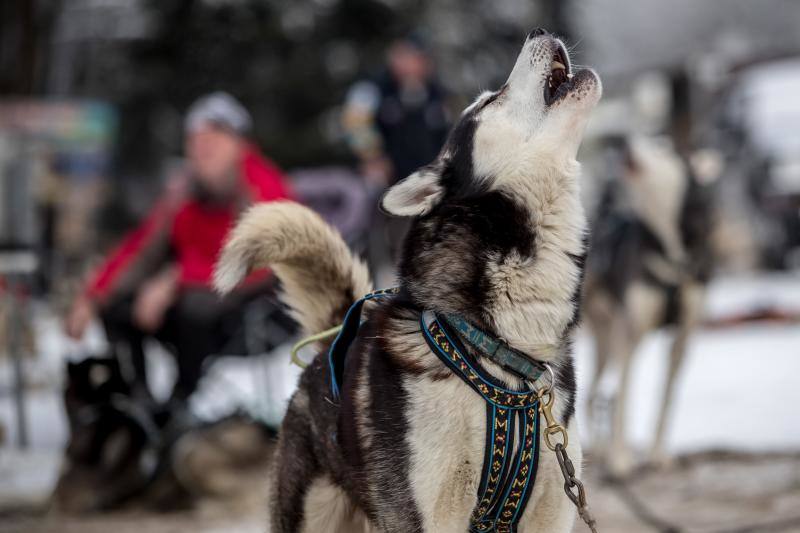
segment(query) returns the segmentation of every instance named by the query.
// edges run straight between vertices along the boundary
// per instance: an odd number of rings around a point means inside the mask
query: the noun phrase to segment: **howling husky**
[[[327,344],[302,375],[281,430],[270,493],[272,533],[353,531],[462,533],[470,529],[484,468],[487,428],[487,402],[435,355],[422,333],[421,312],[458,316],[516,353],[527,354],[553,369],[555,417],[568,429],[568,451],[580,473],[581,454],[574,420],[575,382],[570,343],[578,316],[587,227],[579,196],[579,166],[575,158],[586,121],[601,94],[601,81],[591,69],[573,71],[564,44],[543,30],[534,30],[528,36],[505,85],[497,91],[483,93],[464,110],[437,159],[388,189],[380,204],[391,215],[413,218],[399,265],[400,286],[395,295],[366,302],[364,320],[348,350],[339,397],[332,398]],[[306,332],[314,334],[341,323],[350,305],[372,288],[365,265],[351,253],[338,234],[311,211],[292,202],[256,206],[244,215],[223,252],[216,271],[216,285],[221,292],[231,290],[253,267],[269,265],[283,284],[283,297]],[[534,487],[518,511],[517,532],[571,532],[575,511],[564,490],[556,455],[542,448]],[[475,350],[468,355],[495,382],[514,392],[526,386],[526,382]],[[484,531],[511,531],[493,525]]]

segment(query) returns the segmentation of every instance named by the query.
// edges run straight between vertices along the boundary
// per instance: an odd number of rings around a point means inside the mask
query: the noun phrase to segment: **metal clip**
[[[565,449],[568,445],[568,435],[563,426],[556,421],[552,413],[552,407],[554,403],[554,396],[552,391],[539,394],[539,405],[540,411],[544,417],[546,422],[546,426],[544,430],[544,438],[546,446],[552,451],[556,451],[557,444],[562,444]],[[554,442],[553,436],[561,436],[560,442]]]

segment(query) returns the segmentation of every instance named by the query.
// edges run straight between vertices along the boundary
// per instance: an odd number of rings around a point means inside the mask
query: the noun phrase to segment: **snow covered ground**
[[[749,325],[741,328],[697,332],[691,345],[677,384],[668,439],[668,449],[675,453],[711,448],[736,449],[754,451],[782,451],[800,449],[800,413],[797,408],[800,393],[800,326]],[[647,446],[655,428],[658,405],[666,369],[670,336],[661,331],[647,339],[637,355],[632,372],[627,425],[631,442],[641,447]],[[593,364],[590,339],[582,334],[577,341],[579,388],[585,389]],[[585,419],[579,416],[582,427],[587,427]]]
[[[677,384],[667,448],[676,453],[712,448],[721,448],[754,451],[780,451],[800,449],[800,411],[796,408],[800,401],[800,324],[786,325],[752,323],[738,327],[700,330],[693,337]],[[648,445],[654,431],[658,406],[666,370],[670,335],[662,330],[646,339],[637,353],[632,372],[627,425],[631,442],[642,447]],[[800,276],[795,275],[721,279],[711,284],[706,305],[706,317],[716,319],[769,305],[796,313],[800,310]],[[593,365],[592,341],[583,331],[576,343],[579,389],[585,391]],[[587,427],[585,419],[579,417],[583,427]]]
[[[800,450],[800,334],[800,325],[750,324],[733,328],[698,331],[692,342],[677,390],[668,442],[671,452],[684,452],[710,448],[762,451]],[[30,423],[31,452],[21,456],[10,447],[15,438],[15,417],[10,395],[10,369],[6,360],[0,361],[0,422],[7,429],[6,442],[0,448],[0,502],[39,492],[54,481],[58,465],[57,454],[66,440],[67,430],[60,402],[60,373],[64,359],[84,351],[64,339],[56,322],[42,310],[36,314],[42,354],[39,360],[28,362],[28,374],[33,386],[27,397],[26,408]],[[276,419],[297,378],[298,370],[289,366],[286,353],[263,363],[230,358],[213,370],[220,377],[196,406],[197,412],[206,413],[225,408],[226,403],[241,402],[266,418]],[[768,304],[800,312],[800,277],[794,275],[719,279],[710,288],[706,314],[712,318],[726,316]],[[633,368],[629,430],[634,444],[645,447],[652,432],[665,368],[669,335],[660,331],[643,342]],[[576,344],[580,389],[585,388],[593,362],[590,338],[581,331]],[[173,372],[167,357],[154,350],[152,367],[159,392],[166,392]],[[102,346],[102,337],[96,329],[89,341],[96,349]]]

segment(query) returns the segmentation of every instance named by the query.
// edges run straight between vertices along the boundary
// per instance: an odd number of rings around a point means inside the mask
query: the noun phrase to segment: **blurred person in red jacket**
[[[144,221],[128,235],[92,275],[84,292],[75,299],[65,324],[67,333],[74,338],[81,338],[92,317],[99,316],[103,323],[113,353],[132,376],[135,389],[148,397],[142,341],[148,337],[158,339],[176,356],[178,375],[171,397],[178,402],[185,400],[197,387],[205,358],[220,351],[242,325],[242,304],[267,291],[270,283],[265,272],[255,273],[232,298],[220,299],[211,288],[213,268],[221,248],[240,211],[251,203],[286,199],[290,197],[283,173],[246,139],[253,123],[249,114],[230,94],[216,92],[201,98],[190,107],[185,122],[185,148],[187,166],[183,183],[170,185]]]

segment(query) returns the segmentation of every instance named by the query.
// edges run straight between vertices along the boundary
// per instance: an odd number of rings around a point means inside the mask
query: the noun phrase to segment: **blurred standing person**
[[[436,80],[433,61],[423,41],[417,36],[407,36],[392,43],[388,50],[386,72],[373,81],[359,81],[349,90],[343,116],[343,120],[350,147],[359,159],[361,172],[375,195],[380,194],[384,189],[435,159],[447,135],[448,119],[445,103],[446,93]],[[374,248],[377,244],[393,262],[407,227],[406,220],[381,218],[383,230],[375,233],[385,238],[380,242],[372,242]]]
[[[240,211],[250,203],[279,200],[290,197],[282,172],[259,152],[247,138],[253,120],[240,103],[227,93],[217,92],[198,99],[190,108],[185,120],[185,151],[188,166],[180,179],[171,181],[162,197],[141,224],[126,236],[89,279],[85,291],[76,298],[65,323],[67,334],[80,339],[94,315],[101,319],[114,355],[132,375],[135,391],[148,398],[143,341],[147,337],[156,338],[176,356],[178,374],[172,395],[173,402],[180,406],[197,387],[205,358],[223,348],[242,323],[242,303],[268,291],[265,273],[256,273],[233,298],[222,300],[211,289],[211,280],[217,256]]]

